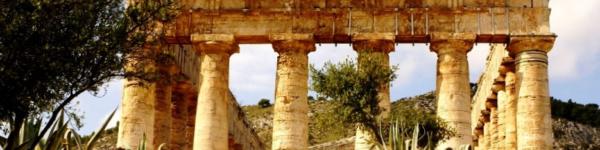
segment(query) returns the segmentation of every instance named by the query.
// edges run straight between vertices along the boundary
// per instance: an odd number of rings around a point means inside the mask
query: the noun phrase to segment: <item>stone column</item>
[[[186,116],[186,121],[185,126],[186,124],[185,133],[185,138],[186,136],[185,143],[186,141],[185,150],[189,150],[193,149],[194,141],[195,120],[196,111],[198,95],[197,88],[192,88],[191,90],[186,93],[186,98],[188,106],[187,108],[187,112],[188,116]]]
[[[500,68],[500,73],[505,75],[505,88],[506,102],[503,104],[506,106],[505,113],[505,131],[506,135],[505,136],[505,149],[510,150],[517,150],[517,130],[516,126],[517,100],[516,90],[515,86],[516,82],[516,77],[514,71],[514,60],[510,57],[505,57]]]
[[[475,34],[447,33],[432,33],[430,50],[437,53],[438,57],[437,70],[437,84],[436,88],[437,110],[437,116],[448,123],[448,125],[457,131],[457,136],[453,137],[446,141],[441,142],[436,149],[448,149],[446,148],[458,149],[461,145],[472,144],[470,111],[471,100],[469,75],[467,57],[467,53],[472,49],[475,38]]]
[[[174,74],[176,67],[171,60],[165,59],[158,63],[158,67],[159,79],[156,85],[156,98],[154,116],[154,137],[152,140],[153,144],[148,146],[158,148],[161,144],[165,144],[165,148],[170,149],[171,126],[172,114],[172,88],[173,82],[171,79]]]
[[[491,136],[490,132],[491,132],[490,128],[490,124],[489,122],[484,125],[484,146],[482,147],[486,147],[482,150],[487,150],[491,149]]]
[[[316,49],[312,34],[278,34],[271,35],[270,39],[274,50],[278,53],[276,77],[276,88],[274,110],[273,123],[272,150],[295,150],[308,148],[308,125],[309,119],[308,114],[309,108],[307,99],[308,91],[308,54]]]
[[[498,149],[498,116],[497,107],[492,107],[490,113],[490,127],[491,133],[490,131],[491,137],[491,149]]]
[[[196,113],[193,150],[222,150],[228,148],[228,134],[227,101],[227,97],[229,93],[228,81],[229,75],[229,59],[232,54],[238,52],[239,48],[235,40],[233,35],[223,34],[192,34],[191,40],[195,48],[200,55],[202,61],[201,66],[201,72],[202,84],[199,89]]]
[[[497,149],[502,150],[504,150],[505,140],[504,142],[505,130],[505,125],[504,127],[505,121],[505,110],[506,108],[505,103],[506,99],[505,88],[505,83],[504,78],[502,73],[498,78],[496,78],[494,82],[493,91],[497,93],[497,114],[496,118],[497,124],[497,130],[496,134],[497,138],[496,145],[497,145]]]
[[[118,133],[117,148],[130,149],[137,149],[144,136],[148,139],[153,139],[154,135],[154,115],[153,115],[155,104],[155,90],[156,84],[136,77],[129,77],[124,79],[124,84],[123,95],[121,103],[121,114]],[[149,46],[144,48],[140,53],[132,54],[135,57],[128,57],[128,61],[124,68],[126,73],[130,74],[145,73],[152,73],[156,72],[156,68],[154,60],[146,59],[140,60],[138,55],[142,55],[144,58],[151,55],[153,49],[159,49],[156,47],[151,47]],[[151,140],[146,140],[146,145],[151,145]],[[148,147],[148,149],[153,149],[152,147]]]
[[[185,81],[181,81],[176,84],[174,88],[172,99],[172,113],[171,130],[170,147],[168,148],[175,149],[186,149],[186,124],[188,113],[188,99],[192,96],[186,93],[191,89],[191,84]]]
[[[389,53],[395,50],[395,38],[394,34],[390,33],[363,33],[353,35],[352,39],[353,43],[352,45],[354,50],[358,53],[358,60],[365,59],[369,55],[372,57],[378,57],[382,60],[381,64],[385,66],[389,66]],[[355,140],[355,149],[358,150],[371,149],[374,145],[376,139],[375,134],[371,132],[365,128],[359,126],[356,131]],[[391,106],[389,84],[385,84],[380,86],[378,94],[378,98],[379,102],[378,105],[382,110],[379,116],[379,120],[384,120],[390,117]]]
[[[492,92],[486,99],[486,109],[488,113],[487,115],[488,132],[488,137],[489,143],[488,148],[491,149],[497,149],[497,94],[492,91]]]
[[[511,56],[515,57],[515,64],[517,79],[517,93],[518,97],[517,106],[517,119],[518,149],[552,149],[553,143],[552,123],[550,105],[548,81],[548,58],[547,54],[554,45],[555,35],[543,36],[525,36],[513,36],[510,40],[507,49]]]
[[[476,150],[485,149],[483,143],[484,139],[483,138],[483,132],[484,124],[480,122],[478,122],[478,123],[475,129],[474,128],[473,137],[473,148]]]

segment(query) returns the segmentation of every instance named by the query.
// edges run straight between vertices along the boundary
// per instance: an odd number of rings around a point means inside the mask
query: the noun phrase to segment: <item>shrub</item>
[[[265,98],[261,99],[258,103],[258,107],[259,106],[262,108],[266,108],[271,106],[270,100],[268,99],[263,99]]]

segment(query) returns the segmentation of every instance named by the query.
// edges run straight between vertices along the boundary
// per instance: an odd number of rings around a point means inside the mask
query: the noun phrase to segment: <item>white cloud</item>
[[[575,80],[583,76],[590,74],[599,69],[597,64],[600,64],[599,49],[600,45],[597,41],[600,37],[600,31],[596,27],[600,22],[597,15],[600,14],[600,1],[594,0],[581,0],[577,1],[557,0],[549,2],[552,9],[551,20],[551,28],[558,36],[557,40],[553,49],[549,54],[550,60],[549,74],[552,79],[563,80]]]
[[[275,85],[275,72],[277,55],[273,50],[271,46],[267,44],[253,45],[249,45],[240,45],[240,53],[234,54],[230,59],[230,88],[238,100],[242,104],[253,104],[261,98],[272,98]]]

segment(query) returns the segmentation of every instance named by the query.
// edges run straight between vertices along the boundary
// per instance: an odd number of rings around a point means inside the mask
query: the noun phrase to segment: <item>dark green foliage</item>
[[[271,106],[270,100],[268,99],[263,99],[265,98],[261,99],[258,103],[258,107],[259,106],[262,108],[266,108]]]
[[[125,8],[125,0],[9,0],[0,2],[0,92],[0,121],[12,125],[11,130],[17,130],[27,116],[37,116],[46,112],[52,112],[50,122],[56,119],[58,112],[77,96],[86,91],[97,92],[101,85],[113,78],[125,75],[121,67],[126,63],[124,57],[130,57],[136,50],[140,50],[143,45],[156,40],[149,37],[160,37],[158,32],[148,32],[155,29],[157,21],[170,18],[171,2],[163,0],[147,1],[143,0],[139,1],[144,4],[130,4],[130,8]],[[48,124],[41,133],[48,131]]]
[[[562,101],[562,100],[551,97],[551,102],[552,118],[561,118],[579,123],[586,124],[595,127],[600,127],[600,109],[598,108],[598,104],[587,104],[585,105],[574,102],[570,99],[566,102]]]
[[[308,96],[307,99],[308,101],[312,101],[317,100],[312,96]]]
[[[369,53],[365,53],[364,59],[360,59],[357,63],[348,59],[338,64],[326,63],[321,69],[317,69],[313,66],[310,67],[311,89],[323,96],[334,101],[335,115],[339,115],[339,121],[350,124],[360,124],[374,131],[378,130],[378,122],[384,120],[378,120],[378,116],[381,111],[378,105],[379,101],[377,97],[380,87],[391,82],[396,77],[394,73],[395,67],[384,66],[381,62],[385,60],[381,55],[376,55]]]
[[[435,147],[438,142],[450,137],[454,134],[441,119],[436,116],[434,109],[435,96],[433,92],[429,92],[429,93],[410,98],[404,98],[392,103],[392,111],[391,113],[392,123],[397,123],[399,127],[400,133],[408,134],[404,137],[409,137],[413,132],[415,125],[419,124],[420,131],[419,136],[420,138],[418,143],[419,147],[423,147],[427,146],[431,147]]]

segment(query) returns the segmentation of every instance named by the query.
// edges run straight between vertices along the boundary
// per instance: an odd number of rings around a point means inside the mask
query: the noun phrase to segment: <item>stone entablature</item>
[[[222,9],[214,10],[198,9],[181,12],[173,22],[167,24],[165,28],[167,43],[190,43],[190,35],[195,34],[233,34],[237,42],[244,44],[263,43],[270,43],[270,34],[290,33],[313,34],[315,43],[348,43],[352,42],[353,35],[359,33],[392,33],[396,43],[429,43],[429,34],[436,32],[465,33],[472,33],[477,35],[476,42],[507,43],[508,35],[521,34],[550,34],[549,23],[550,8],[544,7],[498,7],[460,7],[456,8],[414,7],[380,8],[330,8],[280,9],[261,8],[251,9]]]

